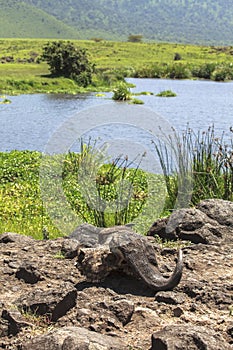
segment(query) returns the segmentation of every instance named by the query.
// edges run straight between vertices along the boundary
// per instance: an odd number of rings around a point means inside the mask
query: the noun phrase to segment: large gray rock
[[[123,342],[112,337],[96,333],[88,330],[84,328],[76,327],[65,327],[54,331],[34,338],[30,341],[22,346],[22,350],[120,350],[124,350],[129,349]]]
[[[224,350],[229,350],[233,348],[210,329],[205,327],[185,325],[170,325],[157,332],[152,335],[152,346],[150,350]]]
[[[0,234],[0,243],[4,243],[6,244],[10,243],[25,244],[31,243],[35,240],[34,239],[28,236],[21,235],[16,233],[9,232],[5,232],[7,233]]]
[[[212,219],[216,220],[219,224],[233,227],[233,202],[228,201],[220,199],[209,199],[207,200],[201,201],[197,206],[197,208],[203,212],[209,217]]]
[[[214,199],[202,201],[196,208],[186,208],[175,211],[169,218],[160,219],[152,225],[148,233],[149,236],[155,236],[157,235],[164,240],[185,240],[196,244],[200,243],[205,244],[218,244],[224,241],[227,242],[232,241],[233,233],[233,203],[226,201]]]

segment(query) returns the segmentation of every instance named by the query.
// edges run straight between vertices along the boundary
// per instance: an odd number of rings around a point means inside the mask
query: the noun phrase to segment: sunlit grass
[[[187,45],[166,43],[139,43],[104,41],[97,42],[89,40],[77,40],[73,42],[78,46],[88,50],[89,58],[96,66],[98,79],[102,80],[99,73],[105,71],[107,75],[120,75],[124,77],[179,78],[177,79],[197,77],[218,80],[227,80],[232,79],[233,56],[230,47],[228,48]],[[34,87],[33,92],[42,92],[50,90],[50,80],[45,76],[49,74],[47,63],[42,62],[38,63],[18,63],[18,60],[27,59],[36,54],[35,62],[37,61],[42,52],[43,46],[49,41],[46,39],[0,39],[0,47],[1,57],[12,56],[15,63],[0,63],[0,91],[7,89],[7,79],[12,78],[16,80],[23,79],[32,79],[36,81],[42,79],[47,79],[48,86],[43,88]],[[110,87],[105,78],[105,88]],[[179,54],[180,59],[177,61],[173,59]],[[92,90],[96,92],[95,86],[91,86]],[[66,85],[65,79],[62,84]],[[59,86],[58,92],[62,91]],[[56,88],[51,90],[55,92]]]

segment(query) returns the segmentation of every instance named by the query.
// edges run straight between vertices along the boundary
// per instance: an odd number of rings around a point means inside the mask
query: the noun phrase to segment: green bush
[[[186,66],[182,64],[173,64],[171,65],[167,65],[167,67],[165,71],[165,76],[166,78],[175,79],[187,79],[191,77],[191,73],[187,66]]]
[[[211,76],[214,71],[216,68],[216,63],[207,63],[199,66],[193,66],[191,70],[193,77],[195,77],[203,79],[211,79]]]
[[[86,49],[76,48],[72,42],[57,41],[49,42],[43,47],[43,54],[41,55],[41,59],[47,62],[49,66],[50,72],[55,76],[61,76],[73,79],[80,83],[84,87],[90,84],[92,79],[92,74],[94,70],[94,65],[90,62],[88,58]]]
[[[118,83],[116,87],[115,87],[113,91],[113,95],[112,99],[118,101],[125,101],[130,100],[132,99],[132,95],[128,86],[125,82],[122,82]]]

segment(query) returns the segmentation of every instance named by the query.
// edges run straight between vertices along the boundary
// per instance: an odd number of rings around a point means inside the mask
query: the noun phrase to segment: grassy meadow
[[[95,63],[96,67],[92,85],[85,89],[79,86],[70,79],[50,77],[47,64],[39,59],[43,46],[49,41],[45,39],[0,39],[0,94],[6,94],[55,92],[74,93],[88,91],[104,91],[111,90],[117,80],[127,77],[184,79],[202,78],[200,79],[212,79],[218,81],[233,80],[233,47],[213,47],[163,43],[139,43],[85,40],[73,41],[77,46],[87,49],[91,62]],[[12,58],[12,62],[7,61],[6,57]]]

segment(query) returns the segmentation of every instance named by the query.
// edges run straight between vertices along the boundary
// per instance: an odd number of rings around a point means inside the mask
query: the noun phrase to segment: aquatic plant
[[[118,101],[125,101],[130,100],[132,99],[132,95],[130,91],[130,89],[127,84],[128,83],[122,82],[121,82],[117,84],[117,85],[113,90],[113,95],[112,99]]]
[[[132,104],[143,104],[145,103],[141,100],[136,98],[133,98],[131,101]]]
[[[162,91],[160,93],[156,94],[156,96],[161,97],[173,97],[177,96],[177,94],[170,90],[166,90]]]

